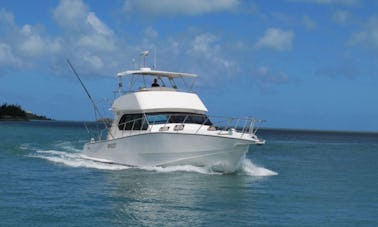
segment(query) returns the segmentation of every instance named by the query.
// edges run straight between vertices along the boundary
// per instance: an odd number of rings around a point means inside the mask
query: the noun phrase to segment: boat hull
[[[144,134],[133,135],[115,139],[84,144],[84,155],[97,160],[132,166],[162,166],[185,165],[190,165],[207,167],[215,171],[228,172],[232,172],[239,168],[240,162],[249,149],[250,141],[241,139],[194,134],[176,133],[142,133]]]

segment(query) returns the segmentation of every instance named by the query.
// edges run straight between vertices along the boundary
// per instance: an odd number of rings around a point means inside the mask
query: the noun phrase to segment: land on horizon
[[[32,112],[23,110],[21,106],[17,105],[4,103],[0,107],[0,120],[14,120],[19,121],[38,120],[52,120],[52,119],[42,115],[38,115],[33,113]]]

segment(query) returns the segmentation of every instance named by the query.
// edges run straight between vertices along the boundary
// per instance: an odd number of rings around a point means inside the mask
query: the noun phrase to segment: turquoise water
[[[378,226],[378,134],[368,133],[317,132],[309,131],[277,130],[261,130],[259,135],[268,141],[264,146],[253,147],[244,161],[241,170],[233,174],[221,175],[206,169],[189,166],[180,166],[165,168],[128,168],[123,166],[95,163],[82,158],[80,152],[83,145],[89,138],[82,123],[56,122],[0,122],[0,226],[147,226]]]

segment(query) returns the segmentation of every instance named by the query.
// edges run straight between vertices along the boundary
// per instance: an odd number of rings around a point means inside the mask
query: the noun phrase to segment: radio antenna
[[[110,131],[106,122],[104,118],[98,108],[92,97],[86,87],[82,81],[80,77],[73,66],[69,60],[70,59],[66,59],[67,62],[70,67],[70,68],[75,75],[79,81],[82,87],[86,93],[90,100],[94,108],[95,112],[96,115],[97,113],[103,123],[105,127],[111,136],[113,138],[114,138]],[[96,120],[97,122],[97,119]]]
[[[157,68],[156,55],[156,47],[154,47],[154,62],[153,69],[156,70]]]

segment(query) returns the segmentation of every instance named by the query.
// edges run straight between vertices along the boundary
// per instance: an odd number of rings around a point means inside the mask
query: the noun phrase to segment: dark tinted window
[[[119,131],[120,130],[146,130],[148,126],[147,122],[146,122],[144,117],[143,114],[126,114],[122,116],[118,124]]]

